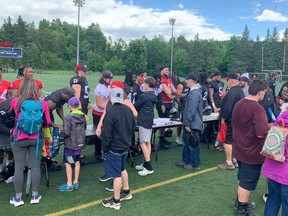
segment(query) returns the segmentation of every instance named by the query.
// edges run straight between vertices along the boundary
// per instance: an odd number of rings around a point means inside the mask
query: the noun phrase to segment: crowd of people
[[[287,194],[288,182],[288,161],[282,164],[274,163],[259,154],[271,125],[287,119],[288,83],[283,84],[277,97],[275,92],[276,80],[276,74],[271,72],[269,80],[260,80],[255,76],[251,77],[233,73],[227,75],[227,88],[224,92],[225,83],[221,81],[221,72],[216,72],[212,75],[210,83],[208,73],[188,73],[182,83],[175,71],[172,77],[167,66],[161,66],[158,73],[150,77],[145,73],[141,73],[137,82],[137,74],[133,72],[127,72],[124,81],[113,80],[113,73],[109,71],[103,71],[94,91],[94,103],[89,101],[90,89],[87,79],[88,66],[84,64],[78,64],[75,69],[76,75],[71,78],[69,86],[54,91],[42,97],[42,82],[33,78],[33,68],[29,66],[23,68],[22,77],[13,82],[9,82],[3,79],[2,69],[0,67],[0,105],[7,103],[8,109],[1,108],[0,129],[0,145],[11,146],[12,151],[8,151],[6,165],[14,160],[15,166],[14,180],[15,194],[10,199],[10,203],[17,207],[24,204],[22,197],[23,173],[27,151],[32,173],[32,195],[30,203],[35,204],[40,202],[41,196],[39,192],[40,180],[40,161],[43,142],[42,127],[55,126],[54,109],[63,122],[60,133],[64,140],[63,160],[66,172],[67,182],[57,188],[61,192],[77,190],[80,186],[79,182],[81,151],[85,146],[85,131],[90,108],[97,136],[94,141],[95,149],[94,153],[97,158],[104,161],[104,175],[98,179],[103,182],[113,178],[113,184],[109,190],[114,193],[111,199],[103,200],[101,205],[119,210],[121,206],[121,201],[133,199],[129,186],[128,173],[125,167],[128,153],[130,147],[140,148],[143,155],[143,162],[135,167],[139,176],[152,175],[154,171],[151,160],[151,154],[153,147],[151,143],[152,130],[155,107],[160,118],[170,118],[176,106],[180,115],[182,126],[177,128],[176,143],[183,146],[181,160],[177,161],[176,165],[188,170],[199,170],[201,165],[200,152],[201,132],[203,128],[203,110],[210,109],[214,112],[219,112],[219,124],[208,123],[207,127],[217,128],[218,134],[214,147],[219,149],[223,142],[222,148],[225,152],[225,162],[216,167],[223,170],[232,170],[238,167],[238,187],[237,196],[234,206],[237,216],[254,215],[250,210],[256,207],[255,203],[250,201],[251,191],[255,190],[264,164],[263,174],[267,179],[267,190],[262,197],[266,200],[265,216],[277,215],[282,202],[282,215],[288,215],[288,198]],[[160,128],[159,133],[159,148],[164,150],[169,149],[170,142],[164,138],[165,128]],[[64,117],[63,106],[67,103],[70,111],[68,115]],[[3,161],[4,151],[0,150],[0,171],[3,167]],[[138,128],[139,147],[135,141],[136,123]],[[27,115],[32,115],[34,112],[33,121],[27,121]],[[16,119],[11,125],[11,117]],[[8,122],[4,119],[11,115]]]

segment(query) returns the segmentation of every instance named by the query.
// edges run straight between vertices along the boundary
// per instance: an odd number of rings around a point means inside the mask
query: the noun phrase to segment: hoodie
[[[203,103],[202,90],[201,85],[197,84],[193,87],[192,87],[186,97],[186,100],[182,116],[182,122],[184,127],[188,127],[192,129],[202,130],[203,122]]]
[[[287,159],[288,151],[288,141],[286,137],[286,144],[285,151],[286,159],[283,163],[279,162],[276,161],[266,157],[265,160],[262,171],[262,174],[266,177],[272,180],[284,185],[288,185],[288,157]],[[285,111],[280,115],[274,123],[274,126],[279,124],[283,119],[285,127],[286,128],[288,128],[288,111]]]
[[[64,144],[65,148],[71,149],[74,150],[79,150],[84,148],[85,146],[85,132],[86,124],[85,115],[79,110],[74,110],[69,114],[65,117],[63,125],[63,130],[60,134],[64,139]]]
[[[149,91],[141,94],[138,100],[134,105],[135,107],[138,112],[138,117],[137,119],[138,125],[147,129],[152,129],[154,116],[154,107],[158,102],[157,96],[155,95],[153,91]]]

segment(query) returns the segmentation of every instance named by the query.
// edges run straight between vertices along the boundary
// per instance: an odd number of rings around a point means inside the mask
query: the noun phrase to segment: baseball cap
[[[75,90],[71,87],[68,87],[64,88],[62,92],[70,97],[70,98],[75,96]]]
[[[236,73],[230,73],[229,75],[228,73],[227,79],[236,79],[237,81],[238,77]]]
[[[246,77],[244,76],[240,78],[240,81],[243,81],[249,83],[250,80]]]
[[[258,75],[256,74],[252,74],[252,78],[258,78]]]
[[[275,72],[271,72],[270,75],[270,77],[272,77],[276,76],[276,73]]]
[[[80,105],[80,100],[76,97],[71,97],[68,101],[68,105],[72,106],[73,107],[78,107],[76,106]]]
[[[88,68],[86,64],[78,64],[76,67],[76,72],[82,70],[83,72],[87,72],[88,70]]]
[[[103,71],[102,73],[102,77],[109,78],[113,78],[113,75],[111,71]]]
[[[111,100],[112,104],[116,103],[120,103],[123,104],[124,98],[124,90],[118,87],[114,87],[116,88],[112,88],[111,91]]]
[[[186,80],[192,79],[193,80],[197,82],[198,80],[198,75],[194,73],[190,73],[186,76]]]
[[[117,87],[123,89],[124,89],[124,83],[122,81],[116,80],[112,82],[110,86],[111,89]]]

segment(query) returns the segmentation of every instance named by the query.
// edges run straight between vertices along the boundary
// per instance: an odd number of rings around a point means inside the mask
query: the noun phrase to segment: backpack
[[[286,138],[288,134],[288,129],[282,126],[272,126],[268,133],[264,144],[261,152],[260,153],[260,154],[269,158],[276,161],[280,162],[284,162],[286,157],[285,154]],[[282,125],[284,125],[283,122],[282,120]]]
[[[0,103],[0,118],[1,122],[5,124],[5,126],[9,128],[13,128],[15,125],[15,118],[12,114],[10,109],[10,105],[13,98],[8,98]]]
[[[42,129],[43,119],[42,121],[43,111],[43,107],[41,101],[31,100],[25,100],[22,104],[19,118],[17,121],[16,128],[21,131],[25,133],[30,135],[38,133]]]

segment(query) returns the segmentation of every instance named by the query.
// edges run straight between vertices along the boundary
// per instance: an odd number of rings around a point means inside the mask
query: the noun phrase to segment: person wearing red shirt
[[[18,95],[18,91],[22,82],[24,78],[29,78],[29,77],[33,78],[33,71],[32,67],[28,66],[23,68],[23,73],[22,75],[23,77],[12,82],[12,88],[16,94],[17,95]],[[41,91],[43,87],[42,82],[38,80],[34,79],[36,86],[39,92],[39,96],[40,96],[42,92]]]
[[[11,82],[7,81],[8,80],[3,80],[3,75],[2,68],[0,68],[0,103],[6,99],[7,97],[7,93],[10,88],[11,90]]]

